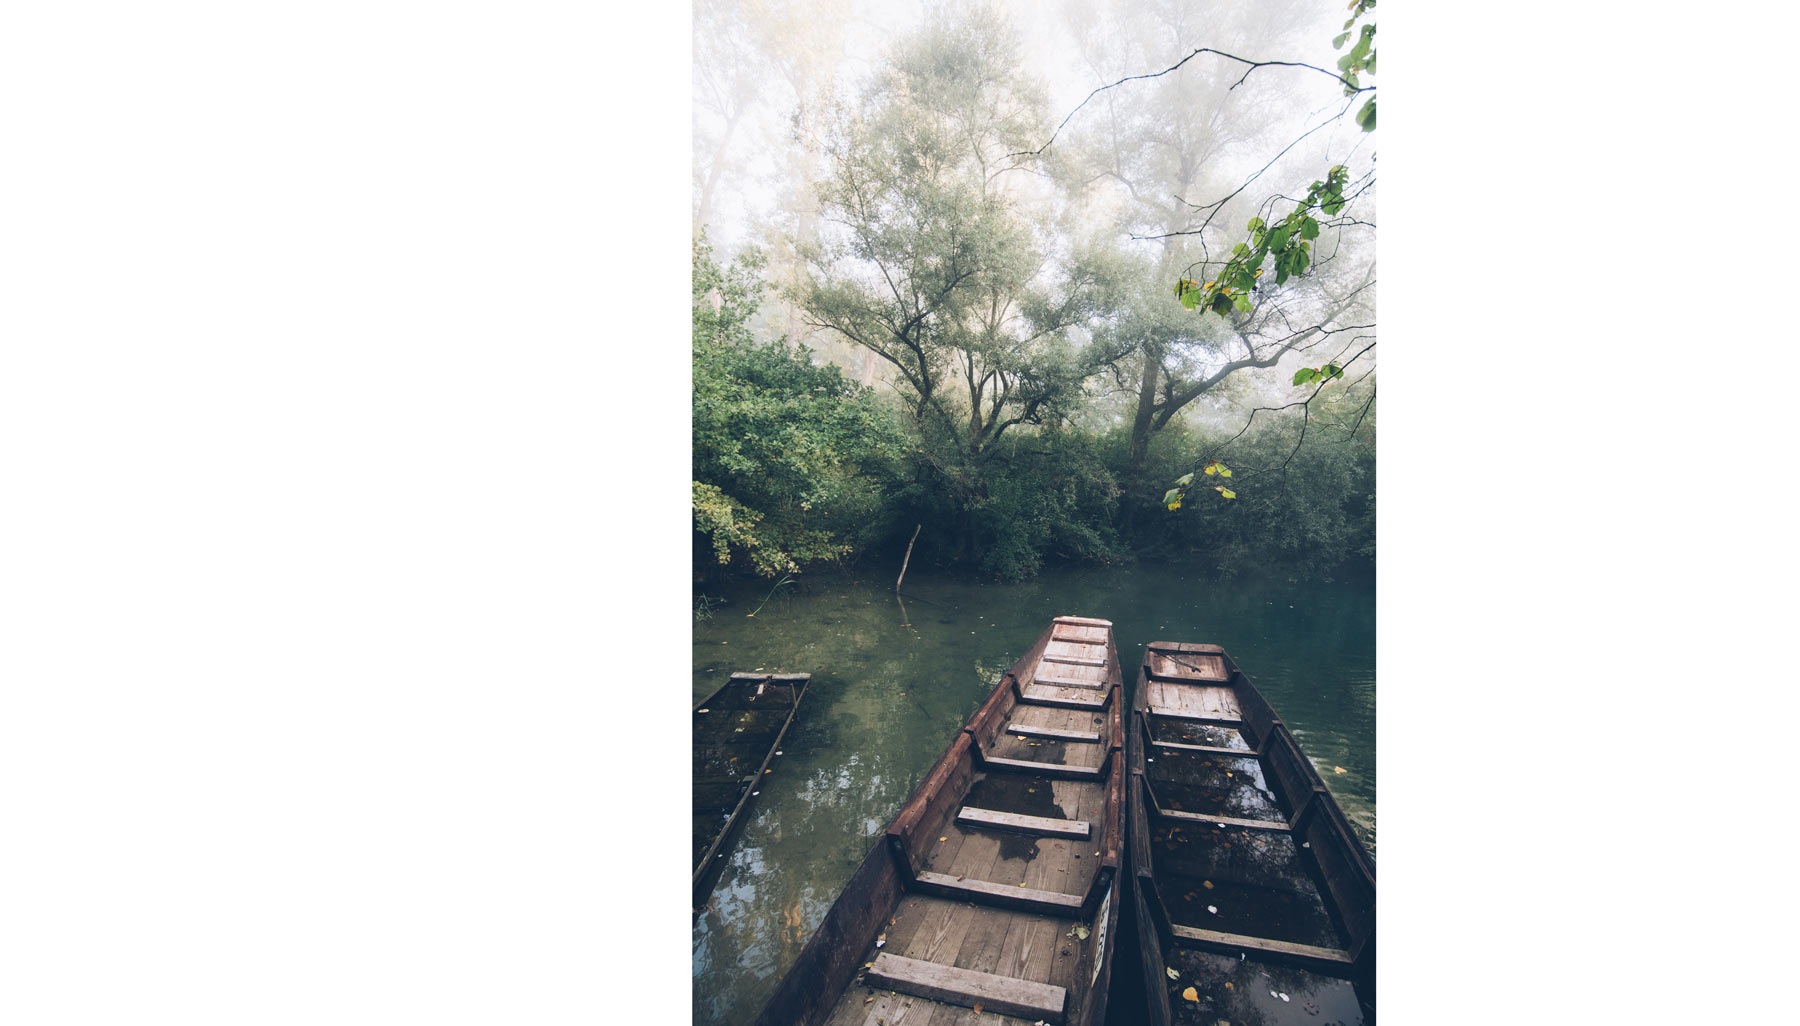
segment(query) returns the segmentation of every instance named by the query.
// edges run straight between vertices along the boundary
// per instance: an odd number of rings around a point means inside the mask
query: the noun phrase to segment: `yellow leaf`
[[[1215,475],[1218,471],[1216,465],[1209,465],[1204,468],[1203,472],[1208,475]]]
[[[1198,1003],[1199,1000],[1196,988],[1190,986],[1183,991],[1181,997],[1186,1000]]]
[[[1347,770],[1340,766],[1338,767],[1334,767],[1334,773],[1339,774],[1343,774],[1347,773]]]
[[[1228,981],[1223,985],[1229,990],[1235,989],[1233,983]]]

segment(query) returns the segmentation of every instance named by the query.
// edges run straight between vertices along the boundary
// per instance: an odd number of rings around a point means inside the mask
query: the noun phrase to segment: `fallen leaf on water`
[[[1235,990],[1234,984],[1228,981],[1225,984],[1226,989],[1231,990]]]
[[[706,708],[702,708],[697,710],[698,713],[708,713],[710,710]]]
[[[1339,774],[1343,774],[1348,773],[1346,769],[1340,766],[1336,766],[1338,767],[1334,767],[1334,773]]]
[[[1196,988],[1190,986],[1183,991],[1181,995],[1183,999],[1197,1003],[1199,1000]]]
[[[1180,977],[1178,970],[1171,968],[1166,968],[1166,973],[1170,979],[1179,979]]]
[[[1202,886],[1207,889],[1213,889],[1214,885],[1210,880],[1203,880]]]
[[[1289,996],[1284,993],[1279,993],[1277,996],[1284,1002],[1289,1002],[1290,1000]]]
[[[1216,906],[1208,905],[1207,908],[1208,912],[1213,914],[1217,914],[1218,910]]]

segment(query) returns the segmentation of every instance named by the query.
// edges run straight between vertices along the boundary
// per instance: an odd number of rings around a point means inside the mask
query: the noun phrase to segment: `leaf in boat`
[[[1183,991],[1181,995],[1183,999],[1197,1003],[1199,1000],[1196,988],[1190,986]]]
[[[1084,940],[1088,937],[1090,932],[1086,926],[1077,924],[1075,928],[1075,933],[1078,940]]]
[[[1166,972],[1169,978],[1173,980],[1178,980],[1180,977],[1180,973],[1175,968],[1166,968]]]
[[[972,1009],[973,1013],[979,1015],[982,1011],[983,1005],[980,1001],[973,1005]]]
[[[947,835],[945,836],[940,836],[939,841],[943,842],[947,841]]]
[[[875,944],[876,948],[880,948],[884,946],[886,942],[885,932],[882,932],[878,937]]]

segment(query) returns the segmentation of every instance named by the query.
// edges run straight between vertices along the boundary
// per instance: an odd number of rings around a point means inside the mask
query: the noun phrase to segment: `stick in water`
[[[901,571],[899,577],[896,582],[896,592],[898,593],[904,578],[905,573],[910,560],[910,554],[922,527],[922,523],[915,527],[915,531],[906,551]]]

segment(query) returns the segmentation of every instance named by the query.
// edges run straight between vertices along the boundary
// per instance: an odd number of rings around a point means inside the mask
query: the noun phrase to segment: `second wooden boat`
[[[807,674],[732,673],[726,683],[695,707],[693,714],[692,780],[694,873],[693,898],[696,914],[716,883],[730,847],[744,823],[790,725],[811,677]]]
[[[1122,676],[1108,620],[1060,616],[1004,676],[872,847],[762,1010],[757,1026],[899,1026],[911,1024],[1098,1026],[1104,1021],[1119,914],[1123,844]]]
[[[1148,646],[1138,681],[1127,746],[1130,758],[1131,872],[1150,1019],[1155,1026],[1215,1026],[1219,1021],[1270,1025],[1374,1024],[1375,876],[1371,860],[1290,731],[1234,662],[1217,645],[1156,643]]]

